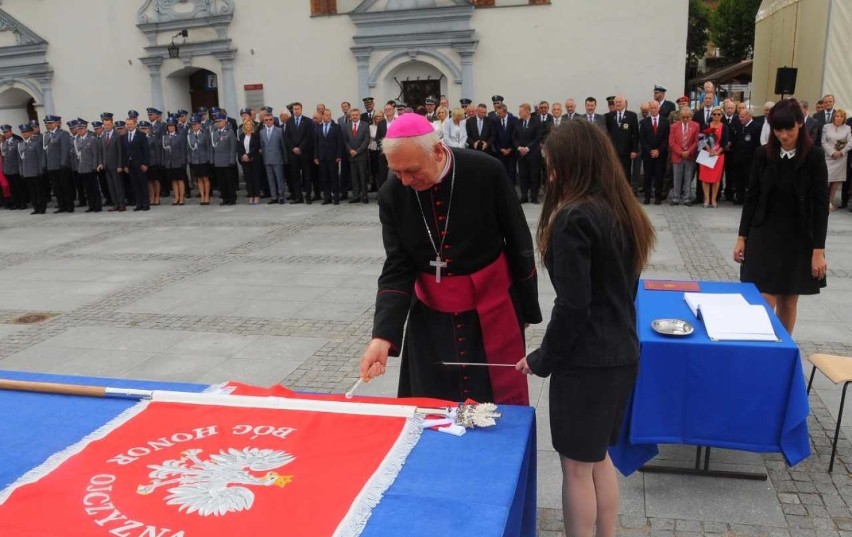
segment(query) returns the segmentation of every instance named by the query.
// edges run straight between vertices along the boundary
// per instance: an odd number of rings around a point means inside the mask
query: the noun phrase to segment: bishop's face
[[[403,184],[417,191],[426,191],[438,182],[440,171],[443,167],[446,156],[440,143],[436,144],[431,152],[427,153],[416,143],[409,141],[405,141],[391,153],[387,154],[388,167],[398,176]]]

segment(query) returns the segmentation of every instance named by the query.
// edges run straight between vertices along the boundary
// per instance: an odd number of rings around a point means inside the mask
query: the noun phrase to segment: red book
[[[694,281],[682,281],[660,280],[644,280],[644,287],[646,290],[663,291],[673,291],[696,292],[700,292],[700,286],[698,282]]]

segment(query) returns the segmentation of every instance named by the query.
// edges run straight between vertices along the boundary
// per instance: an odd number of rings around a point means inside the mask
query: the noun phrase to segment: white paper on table
[[[748,304],[744,305],[702,304],[699,309],[710,340],[765,341],[779,341],[766,309],[763,305],[754,305]]]
[[[718,160],[718,156],[710,156],[708,152],[702,149],[699,153],[696,162],[699,164],[711,169],[715,168],[715,166]]]
[[[702,310],[706,306],[715,305],[732,307],[739,306],[745,306],[750,305],[740,293],[710,293],[684,292],[684,299],[694,315],[699,319],[699,306]]]

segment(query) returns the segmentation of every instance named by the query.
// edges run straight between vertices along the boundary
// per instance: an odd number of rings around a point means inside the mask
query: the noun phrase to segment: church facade
[[[523,102],[575,98],[581,111],[583,98],[624,94],[636,110],[640,101],[650,99],[654,83],[669,87],[671,100],[683,90],[688,2],[681,0],[291,0],[283,1],[231,0],[75,0],[52,1],[4,0],[0,6],[0,122],[14,124],[49,114],[95,119],[101,111],[112,111],[122,118],[127,110],[154,106],[165,111],[219,105],[235,117],[241,107],[267,104],[280,111],[287,103],[301,100],[310,111],[320,101],[336,110],[343,99],[359,104],[362,97],[373,96],[378,104],[394,98],[418,105],[426,96],[446,95],[454,106],[461,97],[488,103],[491,95],[502,94],[513,112]]]

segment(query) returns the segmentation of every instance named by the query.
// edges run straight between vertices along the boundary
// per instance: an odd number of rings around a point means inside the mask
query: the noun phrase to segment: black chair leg
[[[809,380],[806,393],[809,395],[811,389],[817,367],[813,365],[811,374]]]
[[[843,387],[836,428],[833,443],[832,450],[828,472],[831,473],[833,469],[834,461],[836,453],[843,412],[847,387],[851,382],[845,382]]]

